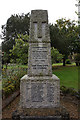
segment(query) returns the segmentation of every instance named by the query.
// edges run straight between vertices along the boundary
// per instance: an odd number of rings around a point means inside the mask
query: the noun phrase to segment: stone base
[[[38,76],[30,77],[27,75],[26,75],[21,78],[20,89],[20,104],[22,108],[50,108],[59,107],[60,103],[60,85],[59,81],[60,82],[58,77],[56,75],[48,76]]]
[[[60,116],[56,116],[52,117],[54,116],[41,117],[31,116],[33,117],[26,116],[22,116],[21,115],[20,120],[62,120]]]
[[[51,108],[52,109],[48,108],[44,109],[46,108],[42,109],[43,108],[37,109],[39,108],[35,109],[30,109],[32,108],[28,109],[21,109],[19,106],[18,110],[15,111],[12,116],[12,120],[70,120],[69,114],[64,107],[54,108],[53,109]]]

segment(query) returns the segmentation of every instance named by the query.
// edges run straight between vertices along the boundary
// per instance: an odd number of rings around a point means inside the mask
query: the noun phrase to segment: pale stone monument
[[[52,74],[51,55],[50,38],[48,20],[48,15],[47,10],[33,10],[31,11],[30,26],[30,36],[29,43],[28,62],[28,74],[24,76],[21,78],[20,87],[20,104],[18,110],[13,115],[13,120],[18,120],[16,119],[25,120],[34,120],[32,119],[38,120],[36,119],[43,120],[62,120],[61,113],[60,112],[60,81],[58,77]],[[58,114],[56,114],[56,113],[56,108],[58,112]],[[64,120],[68,120],[66,119],[62,119]],[[45,116],[47,117],[44,117]]]
[[[34,10],[32,11],[31,12],[30,29],[29,49],[28,66],[28,74],[22,77],[21,80],[20,97],[20,104],[22,108],[50,108],[59,107],[60,103],[60,90],[59,85],[60,87],[59,79],[58,77],[52,74],[51,59],[51,55],[50,38],[49,32],[48,19],[48,15],[46,10]]]

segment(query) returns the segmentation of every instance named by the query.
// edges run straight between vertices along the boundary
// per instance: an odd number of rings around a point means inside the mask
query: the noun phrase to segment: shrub
[[[76,65],[76,66],[80,66],[80,54],[79,53],[75,55],[74,58]]]
[[[60,88],[62,93],[66,95],[67,94],[73,95],[73,96],[77,95],[77,91],[73,88],[68,88],[64,86],[61,86]]]
[[[67,59],[66,62],[66,64],[71,64],[71,63],[70,59]]]
[[[69,93],[68,92],[66,87],[65,86],[61,86],[60,88],[62,93],[65,94]]]
[[[8,87],[3,88],[3,94],[5,97],[6,98],[7,97],[15,91],[15,89],[13,88],[15,88],[14,84],[11,84],[7,86]]]
[[[76,62],[77,61],[80,61],[80,54],[78,54],[80,53],[76,54],[74,58]]]
[[[19,68],[19,70],[18,71],[14,70],[14,71],[13,70],[11,71],[11,70],[9,71],[8,76],[7,73],[4,73],[5,71],[3,71],[3,75],[5,75],[3,76],[3,80],[2,81],[3,81],[3,84],[2,84],[2,91],[3,91],[3,94],[2,95],[3,95],[3,97],[7,97],[15,91],[18,90],[20,88],[20,80],[22,76],[24,76],[26,74],[26,70],[25,69]],[[12,71],[13,71],[13,72]]]
[[[58,63],[61,62],[61,61],[63,57],[63,55],[59,53],[59,51],[53,47],[51,48],[51,52],[52,64],[54,63]]]

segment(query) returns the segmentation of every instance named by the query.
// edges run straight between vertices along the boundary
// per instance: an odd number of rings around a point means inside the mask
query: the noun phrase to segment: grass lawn
[[[76,67],[71,67],[65,66],[67,67],[58,67],[58,69],[54,69],[53,72],[53,74],[57,75],[60,79],[60,86],[64,86],[73,88],[77,90],[78,90],[78,67],[74,66]]]
[[[51,66],[63,66],[63,63],[55,63]],[[75,66],[76,64],[77,63],[73,63],[69,64],[66,64],[66,66],[71,66],[69,65],[73,66],[71,65]]]

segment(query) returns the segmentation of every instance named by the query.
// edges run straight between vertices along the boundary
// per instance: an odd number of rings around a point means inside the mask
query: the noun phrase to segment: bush
[[[62,93],[66,95],[67,94],[73,95],[73,96],[77,95],[77,91],[73,88],[68,88],[64,86],[61,86],[60,88]]]
[[[74,58],[76,62],[77,61],[80,61],[80,54],[78,54],[80,53],[76,54]]]
[[[75,55],[74,58],[76,65],[76,66],[80,66],[80,54],[79,53]]]
[[[63,57],[63,55],[59,53],[59,51],[53,47],[51,48],[51,52],[52,64],[54,63],[58,63],[61,62],[61,61]]]
[[[15,91],[15,87],[14,84],[11,84],[7,86],[8,87],[3,88],[3,96],[5,96],[5,99],[7,97]]]
[[[67,59],[66,62],[66,64],[71,64],[71,63],[70,59]]]
[[[66,87],[65,86],[61,86],[60,88],[62,93],[64,94],[68,94],[70,92],[68,92]]]
[[[20,81],[21,77],[22,77],[26,74],[26,70],[21,68],[20,67],[18,71],[14,70],[15,71],[11,70],[10,70],[8,74],[9,74],[8,76],[6,72],[5,74],[5,70],[3,73],[4,77],[3,75],[3,81],[2,79],[3,82],[2,87],[3,95],[2,93],[3,97],[3,98],[7,97],[11,94],[16,91],[20,88]]]

